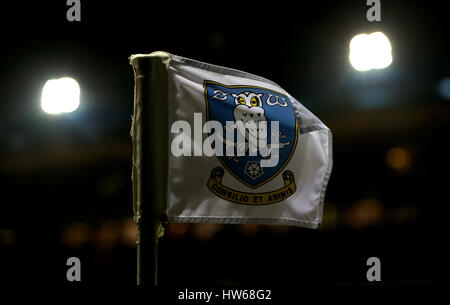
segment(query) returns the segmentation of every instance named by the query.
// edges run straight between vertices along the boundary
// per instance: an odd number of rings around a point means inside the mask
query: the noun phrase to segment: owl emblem
[[[262,102],[261,98],[264,94],[258,94],[251,92],[245,92],[238,94],[231,94],[234,98],[235,106],[233,110],[233,114],[235,121],[241,120],[245,123],[251,121],[259,122],[260,121],[266,121],[265,112],[262,106]]]
[[[254,132],[255,136],[260,122],[267,121],[261,98],[264,94],[258,94],[251,92],[243,92],[239,94],[231,94],[234,98],[235,106],[233,109],[233,115],[235,122],[242,121],[244,125],[238,125],[238,130],[244,135],[247,140],[249,140],[248,133],[245,133],[245,129],[241,130],[246,123],[251,123],[246,125],[250,132]],[[267,132],[258,132],[258,138],[264,139],[267,138]]]
[[[280,173],[280,168],[284,168],[291,156],[297,141],[297,128],[296,117],[288,96],[278,92],[260,87],[240,84],[234,85],[226,85],[213,81],[204,80],[204,92],[207,105],[207,120],[218,121],[223,127],[223,132],[215,133],[215,144],[222,146],[223,152],[219,159],[223,166],[241,182],[252,188],[258,187],[271,179]]]

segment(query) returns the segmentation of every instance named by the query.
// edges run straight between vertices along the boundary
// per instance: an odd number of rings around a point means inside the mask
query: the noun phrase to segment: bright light
[[[79,85],[77,81],[73,79],[68,77],[64,77],[64,78],[48,80],[45,84],[43,88],[41,100],[41,106],[43,110],[47,113],[52,114],[56,114],[72,112],[78,108],[80,101],[80,89]]]
[[[359,34],[352,38],[350,42],[350,51],[349,58],[350,62],[355,69],[359,71],[367,71],[373,69],[382,69],[387,67],[392,63],[391,45],[386,35],[381,32],[375,32],[370,34]]]
[[[450,77],[445,77],[439,84],[439,92],[442,97],[446,99],[450,99]]]

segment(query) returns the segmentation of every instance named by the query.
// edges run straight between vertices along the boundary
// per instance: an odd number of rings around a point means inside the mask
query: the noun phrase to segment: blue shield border
[[[254,185],[248,183],[237,175],[222,159],[223,157],[217,156],[217,157],[224,168],[226,168],[229,173],[239,181],[250,188],[255,189],[265,184],[270,181],[278,175],[287,165],[295,152],[298,140],[298,120],[294,113],[295,123],[295,129],[294,144],[288,157],[275,173],[259,183]],[[204,87],[204,95],[206,106],[206,121],[210,121],[210,114],[207,85],[210,84],[216,85],[230,89],[244,88],[261,90],[273,93],[286,98],[287,101],[292,105],[290,99],[285,95],[276,91],[261,87],[257,86],[241,85],[227,85],[214,81],[204,80],[203,89]]]

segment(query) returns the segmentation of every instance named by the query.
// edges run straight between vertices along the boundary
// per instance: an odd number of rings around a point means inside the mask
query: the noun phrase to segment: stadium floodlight
[[[67,113],[75,111],[78,107],[80,103],[80,89],[79,85],[77,81],[68,77],[64,77],[59,79],[54,79],[48,80],[45,84],[43,88],[41,99],[41,106],[44,111],[49,114],[56,114]]]
[[[349,44],[350,49],[349,58],[351,64],[357,71],[368,71],[374,69],[382,69],[388,67],[392,62],[391,45],[386,35],[381,32],[376,32],[369,34],[359,34],[353,37]]]

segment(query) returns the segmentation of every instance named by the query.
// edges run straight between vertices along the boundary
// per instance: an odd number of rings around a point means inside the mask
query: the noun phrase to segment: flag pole
[[[163,214],[163,208],[166,202],[168,141],[166,129],[167,125],[167,82],[166,69],[164,59],[167,53],[152,55],[135,55],[130,58],[130,62],[133,66],[135,79],[134,98],[134,111],[132,128],[133,148],[133,205],[137,230],[137,286],[153,287],[157,285],[157,268],[158,240],[162,235],[161,218]]]

